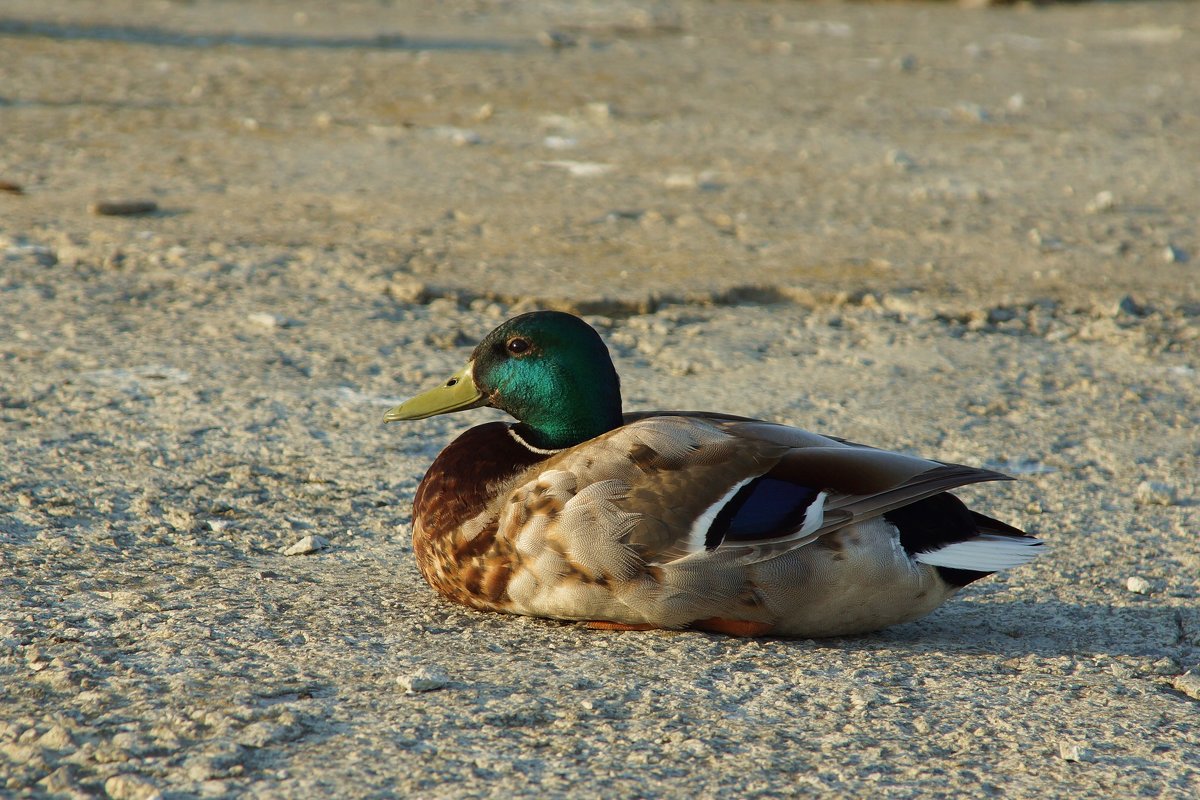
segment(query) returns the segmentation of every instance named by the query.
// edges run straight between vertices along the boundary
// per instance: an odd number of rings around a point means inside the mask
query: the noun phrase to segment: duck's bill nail
[[[483,406],[487,398],[475,387],[470,364],[442,385],[412,398],[390,410],[384,417],[385,422],[405,420],[419,420],[436,415]]]

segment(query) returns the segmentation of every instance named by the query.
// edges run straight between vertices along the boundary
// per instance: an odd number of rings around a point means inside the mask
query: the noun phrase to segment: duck
[[[481,339],[463,368],[443,383],[388,410],[384,422],[410,421],[487,406],[504,411],[514,419],[471,426],[439,452],[413,496],[412,535],[416,563],[425,580],[439,595],[474,609],[578,622],[602,630],[696,630],[725,635],[815,638],[859,634],[922,618],[976,579],[1030,562],[1043,548],[1042,540],[969,508],[949,490],[971,484],[1012,479],[999,472],[884,450],[771,422],[711,411],[622,411],[620,380],[605,341],[587,322],[569,313],[542,310],[514,316]]]

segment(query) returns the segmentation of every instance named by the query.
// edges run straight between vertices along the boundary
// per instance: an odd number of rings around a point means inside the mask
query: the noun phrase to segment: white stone
[[[106,794],[114,800],[161,800],[162,795],[156,787],[143,777],[133,774],[118,774],[106,779],[104,786]]]
[[[1129,576],[1126,581],[1126,587],[1128,591],[1139,594],[1149,594],[1151,591],[1151,585],[1149,581],[1142,577],[1138,576]]]
[[[440,668],[433,666],[422,666],[405,675],[397,677],[397,684],[408,694],[431,691],[443,688],[449,683],[449,678]]]
[[[1163,260],[1168,263],[1176,263],[1182,264],[1190,262],[1190,256],[1187,251],[1174,245],[1167,245],[1164,249],[1162,253]]]
[[[1195,700],[1200,700],[1200,674],[1194,671],[1190,671],[1177,677],[1173,683],[1175,689]]]
[[[1076,762],[1083,761],[1086,756],[1086,750],[1082,745],[1076,742],[1063,740],[1058,743],[1060,758],[1066,761]]]
[[[1085,210],[1089,213],[1097,213],[1112,210],[1116,205],[1114,196],[1111,191],[1105,190],[1096,194],[1092,200],[1087,205]]]
[[[247,315],[247,321],[265,328],[269,328],[284,327],[285,321],[280,317],[276,315],[264,312],[255,312]]]
[[[609,164],[590,162],[583,162],[566,160],[542,161],[543,166],[562,169],[575,177],[595,177],[606,173],[612,170],[613,166]]]
[[[1141,481],[1135,489],[1134,498],[1139,505],[1155,505],[1168,506],[1175,505],[1178,500],[1177,490],[1171,485],[1155,481]]]
[[[330,547],[330,543],[325,537],[318,535],[307,535],[283,551],[285,556],[306,555],[311,554]]]

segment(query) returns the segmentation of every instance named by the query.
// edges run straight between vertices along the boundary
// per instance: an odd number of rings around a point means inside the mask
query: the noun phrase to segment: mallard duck
[[[996,571],[1027,563],[1040,551],[1042,542],[1002,522],[970,510],[947,489],[973,483],[1009,479],[1001,473],[891,452],[778,424],[718,413],[666,411],[623,413],[619,379],[604,341],[589,324],[570,314],[543,310],[511,318],[481,340],[464,368],[441,385],[390,409],[384,421],[412,420],[484,406],[502,409],[517,423],[491,422],[468,429],[440,453],[416,490],[413,511],[414,553],[422,575],[439,594],[476,609],[589,622],[593,627],[630,630],[692,628],[729,634],[816,637],[865,632],[923,617],[969,583]]]

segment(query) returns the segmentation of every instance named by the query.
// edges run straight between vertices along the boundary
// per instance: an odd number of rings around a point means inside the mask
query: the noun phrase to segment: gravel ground
[[[1193,798],[1200,792],[1200,244],[1196,154],[1200,152],[1200,16],[1197,4],[1158,2],[967,10],[945,5],[483,2],[358,4],[8,1],[0,15],[0,179],[19,188],[0,192],[0,787],[5,796],[517,797],[1044,796]],[[964,490],[978,508],[1045,538],[1052,549],[1034,565],[979,583],[925,620],[871,635],[829,640],[739,640],[699,633],[606,633],[563,623],[474,613],[435,598],[412,564],[409,503],[425,466],[458,430],[494,416],[489,410],[384,428],[386,407],[458,368],[476,340],[506,316],[541,305],[584,312],[612,346],[631,407],[703,408],[770,418],[868,443],[1012,472],[1020,482]],[[97,215],[94,203],[153,200],[158,210],[133,216]],[[328,540],[323,550],[284,555],[308,535]]]

